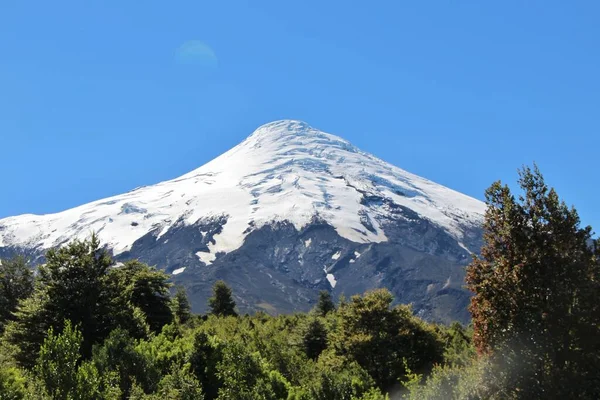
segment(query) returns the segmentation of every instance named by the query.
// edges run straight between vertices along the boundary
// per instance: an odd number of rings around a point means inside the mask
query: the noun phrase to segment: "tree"
[[[353,296],[350,302],[339,308],[340,320],[340,330],[335,336],[333,342],[338,354],[354,360],[370,374],[380,388],[386,389],[405,376],[408,368],[412,371],[421,372],[442,359],[442,345],[436,333],[413,316],[409,306],[400,306],[390,308],[394,296],[386,289],[378,289],[361,296]]]
[[[55,399],[59,400],[72,398],[77,386],[77,364],[80,357],[80,347],[83,341],[82,333],[77,329],[72,327],[71,321],[65,321],[63,332],[59,334],[55,334],[53,328],[50,328],[47,338],[40,349],[38,360],[34,370],[35,374],[39,377],[44,384],[48,393]]]
[[[146,321],[153,332],[160,332],[163,326],[172,322],[173,318],[169,293],[170,284],[168,275],[137,260],[127,261],[123,266],[111,270],[109,276],[112,288],[118,301],[116,307],[126,312],[125,319],[129,319],[131,310],[138,307],[146,317]]]
[[[118,328],[111,332],[103,344],[94,346],[92,360],[93,364],[100,374],[106,376],[111,373],[117,373],[116,384],[119,388],[120,393],[125,397],[129,396],[132,387],[135,381],[145,389],[149,391],[152,386],[152,379],[158,380],[156,374],[149,365],[149,361],[135,350],[136,341],[130,337],[126,331],[120,328]]]
[[[172,301],[173,305],[173,313],[177,319],[181,323],[186,323],[191,317],[190,304],[186,292],[185,288],[182,286],[178,286],[174,297]]]
[[[303,396],[298,398],[314,400],[332,400],[361,399],[370,391],[374,388],[375,382],[365,369],[361,367],[354,361],[349,362],[341,357],[326,352],[316,363],[312,365],[309,379],[304,383],[303,388],[306,392],[306,397]]]
[[[211,313],[217,316],[236,316],[237,314],[235,310],[235,302],[233,299],[231,290],[224,281],[220,280],[215,283],[213,287],[213,296],[209,300],[209,306],[211,310]]]
[[[0,399],[5,400],[19,400],[26,399],[26,384],[27,380],[22,371],[16,368],[3,365],[0,369]]]
[[[194,343],[192,352],[190,356],[190,362],[191,370],[199,381],[204,391],[206,400],[212,400],[217,398],[219,389],[223,384],[217,375],[217,366],[222,358],[221,350],[211,343],[208,336],[203,332],[197,332],[194,338]]]
[[[0,333],[2,332],[6,322],[14,319],[14,314],[20,301],[32,295],[34,288],[34,281],[33,274],[26,261],[23,257],[18,256],[11,259],[0,260]]]
[[[484,244],[480,257],[475,257],[467,270],[467,285],[474,293],[470,306],[473,319],[475,345],[480,353],[491,355],[497,370],[512,387],[505,389],[517,398],[600,398],[600,379],[597,372],[600,367],[600,307],[597,297],[600,292],[600,267],[598,263],[599,252],[591,247],[591,227],[581,228],[579,216],[574,208],[567,207],[554,190],[548,188],[536,165],[533,169],[526,167],[520,171],[519,185],[524,193],[517,200],[506,185],[496,182],[486,192],[487,208],[484,227]]]
[[[83,335],[82,352],[85,356],[90,356],[92,344],[103,340],[112,328],[111,297],[106,288],[106,275],[112,262],[110,256],[102,249],[96,236],[92,236],[91,240],[75,241],[62,248],[49,250],[46,255],[47,263],[39,267],[39,275],[38,284],[32,296],[24,301],[15,314],[16,320],[7,326],[6,336],[9,342],[17,347],[17,359],[21,365],[31,367],[35,361],[39,349],[50,327],[60,332],[66,319],[79,326]]]
[[[327,347],[327,330],[323,323],[318,318],[314,318],[309,323],[303,338],[303,345],[306,355],[315,361],[319,356]]]
[[[8,347],[12,347],[13,357],[19,366],[29,368],[33,367],[36,361],[40,347],[46,337],[49,327],[52,327],[52,322],[54,318],[46,313],[45,305],[48,301],[46,292],[37,289],[32,296],[22,301],[18,309],[15,313],[16,320],[9,322],[6,326],[3,338]]]
[[[455,366],[465,366],[472,362],[475,356],[475,350],[472,344],[472,334],[471,330],[464,327],[458,322],[453,322],[449,328],[445,329],[443,333],[445,344],[445,350],[444,357],[447,364]]]
[[[39,278],[33,295],[22,301],[15,315],[15,320],[7,325],[5,337],[16,349],[15,358],[21,366],[32,367],[36,360],[38,351],[50,328],[61,332],[64,320],[69,320],[80,328],[83,338],[81,351],[84,358],[90,358],[93,344],[102,342],[114,328],[122,327],[137,338],[145,337],[148,327],[157,333],[173,319],[170,304],[168,275],[137,261],[128,262],[122,268],[110,268],[114,261],[102,247],[94,234],[89,240],[75,241],[61,248],[49,250],[46,255],[47,263],[39,267]]]
[[[266,369],[267,365],[261,359],[259,353],[251,353],[242,343],[232,342],[227,344],[223,351],[223,358],[217,365],[218,375],[222,382],[217,399],[222,400],[238,400],[255,399],[274,400],[283,398],[287,398],[287,383],[281,374],[272,374]]]
[[[62,248],[49,250],[46,255],[47,263],[39,268],[40,281],[47,295],[44,307],[46,316],[53,316],[50,326],[56,329],[61,328],[63,320],[69,320],[74,324],[79,326],[83,337],[82,352],[85,356],[90,356],[93,343],[101,341],[107,336],[111,329],[110,322],[111,301],[106,290],[106,275],[112,262],[111,256],[101,247],[98,238],[93,234],[90,240],[75,241]]]
[[[319,298],[316,307],[315,307],[317,314],[324,317],[326,315],[330,312],[335,310],[335,305],[332,299],[330,292],[322,289],[319,293]]]
[[[157,395],[151,398],[158,400],[166,399],[189,400],[201,400],[205,399],[201,385],[195,377],[190,373],[187,365],[182,368],[173,368],[172,372],[164,377],[160,382],[158,386],[158,391]]]
[[[40,380],[41,388],[36,388],[35,382],[29,382],[29,397],[40,398],[46,398],[45,393],[55,400],[68,400],[75,399],[79,400],[116,399],[120,398],[121,393],[114,381],[115,372],[107,372],[102,376],[92,361],[81,361],[80,349],[83,342],[83,337],[80,331],[67,320],[64,324],[64,330],[57,335],[51,327],[40,350],[37,362],[33,370],[34,377]]]

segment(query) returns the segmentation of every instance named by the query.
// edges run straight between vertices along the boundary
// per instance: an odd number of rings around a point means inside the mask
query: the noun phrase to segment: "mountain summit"
[[[255,300],[246,302],[249,309],[263,308],[270,312],[302,308],[301,299],[290,295],[290,281],[302,288],[300,297],[311,303],[310,291],[325,287],[348,295],[359,289],[385,285],[386,278],[401,279],[389,275],[390,269],[411,267],[430,268],[432,273],[452,263],[455,267],[443,273],[446,288],[462,284],[456,281],[469,252],[477,252],[481,241],[481,227],[485,207],[482,202],[402,170],[358,149],[344,139],[318,130],[301,121],[283,120],[263,125],[237,146],[201,167],[176,179],[148,186],[51,215],[24,215],[0,220],[0,255],[22,250],[34,255],[77,238],[86,238],[94,231],[116,258],[138,257],[163,268],[185,282],[208,283],[224,274],[243,258],[265,273],[273,293],[262,296],[253,293]],[[344,289],[343,274],[356,268],[365,252],[370,253],[371,266],[362,270],[367,276],[374,260],[380,270],[377,279],[370,275],[361,285],[350,281]],[[253,276],[245,283],[240,279],[240,289],[252,292],[252,282],[259,278],[246,269],[239,276]],[[273,304],[264,300],[282,291],[286,305]],[[274,254],[253,254],[260,249]],[[435,257],[443,260],[433,266]],[[275,272],[288,280],[274,277]],[[436,278],[426,285],[436,284]],[[427,286],[425,292],[435,290]]]

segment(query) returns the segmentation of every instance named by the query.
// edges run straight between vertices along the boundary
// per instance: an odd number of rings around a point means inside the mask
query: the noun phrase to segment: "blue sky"
[[[584,223],[600,228],[597,157],[600,143],[600,3],[596,1],[412,1],[175,1],[4,1],[0,3],[0,168],[2,179],[0,217],[25,213],[57,212],[83,203],[175,177],[201,165],[235,145],[263,123],[282,118],[301,119],[318,128],[344,137],[354,144],[402,168],[478,198],[496,178],[514,184],[517,167],[537,161],[548,181],[568,203],[577,206]]]

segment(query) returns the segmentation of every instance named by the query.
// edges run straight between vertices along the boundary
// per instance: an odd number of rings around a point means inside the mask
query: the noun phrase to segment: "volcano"
[[[43,263],[46,249],[63,245],[74,239],[86,239],[93,231],[113,255],[116,262],[136,258],[171,273],[173,282],[186,286],[194,311],[204,312],[212,283],[222,278],[232,287],[240,312],[262,311],[277,313],[305,310],[313,306],[319,290],[329,290],[336,296],[348,296],[379,287],[387,287],[400,303],[412,303],[414,312],[424,318],[444,322],[468,320],[467,306],[470,294],[464,289],[464,268],[481,246],[484,203],[396,167],[360,150],[344,139],[318,130],[301,121],[285,120],[262,125],[240,144],[208,163],[180,177],[50,215],[23,215],[0,220],[0,257],[22,252],[38,263]]]

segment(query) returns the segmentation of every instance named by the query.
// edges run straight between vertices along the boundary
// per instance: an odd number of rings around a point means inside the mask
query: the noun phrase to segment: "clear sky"
[[[598,152],[600,137],[600,1],[351,1],[279,1],[108,1],[33,1],[1,0],[0,13],[0,217],[19,214],[55,212],[141,186],[173,178],[199,166],[237,144],[261,124],[283,118],[301,119],[320,129],[340,135],[359,147],[400,167],[482,200],[485,188],[496,178],[514,184],[517,167],[537,161],[548,181],[568,203],[577,206],[584,223],[600,228]]]

